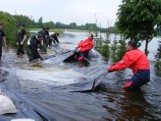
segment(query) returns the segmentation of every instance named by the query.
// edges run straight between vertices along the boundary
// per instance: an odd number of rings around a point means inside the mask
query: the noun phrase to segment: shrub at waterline
[[[108,62],[110,55],[110,45],[109,47],[110,41],[109,35],[110,37],[110,35],[107,31],[106,35],[106,39],[103,39],[102,35],[101,37],[101,32],[98,38],[97,36],[94,40],[95,42],[95,49],[103,56],[105,61]]]
[[[161,41],[159,41],[159,46],[155,55],[155,61],[156,73],[161,76]]]
[[[18,33],[15,20],[13,16],[8,13],[4,12],[1,11],[0,14],[0,22],[4,23],[3,24],[3,29],[5,33],[8,46],[9,45],[14,45],[15,43],[16,38],[17,40],[17,31]]]

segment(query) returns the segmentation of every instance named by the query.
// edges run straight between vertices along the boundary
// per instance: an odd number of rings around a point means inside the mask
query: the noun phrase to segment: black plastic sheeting
[[[63,88],[69,91],[76,92],[87,92],[94,91],[97,87],[103,80],[107,74],[108,72],[102,68],[100,67],[98,68],[93,68],[95,69],[95,73],[94,73],[89,76],[79,78],[75,80],[75,83],[71,84],[61,87],[59,87],[60,89]],[[87,69],[83,71],[88,73],[89,70],[90,72],[92,68],[89,69]]]
[[[36,121],[54,121],[56,120],[53,114],[44,109],[43,108],[38,102],[36,103],[32,101],[33,100],[25,96],[25,93],[30,93],[30,90],[29,92],[25,89],[22,88],[15,72],[15,70],[9,70],[1,68],[0,69],[0,91],[11,99],[18,110],[19,112],[15,114],[11,114],[1,115],[0,117],[0,121],[10,121],[11,119],[22,118],[27,118],[32,119]],[[100,54],[94,51],[89,51],[90,66],[81,68],[76,68],[71,66],[79,65],[76,61],[75,64],[70,65],[70,63],[66,64],[65,62],[65,65],[70,67],[75,71],[77,71],[81,73],[86,76],[77,79],[71,84],[63,86],[54,87],[52,88],[58,90],[63,91],[82,92],[93,91],[102,81],[107,74],[107,70],[105,66],[104,68],[100,62],[99,64],[99,60],[101,60]],[[55,63],[61,63],[66,59],[72,56],[74,52],[70,50],[66,49],[62,49],[58,44],[56,45],[52,48],[56,51],[56,55],[49,55],[44,57],[44,61],[41,62],[50,64]]]
[[[3,70],[5,69],[0,69],[0,74],[1,78],[0,83],[0,92],[7,96],[11,99],[15,106],[18,110],[19,112],[15,114],[9,114],[1,115],[0,117],[0,121],[10,121],[12,119],[21,118],[25,118],[34,119],[36,121],[52,121],[56,120],[51,116],[48,116],[43,109],[34,103],[31,102],[30,99],[27,98],[23,96],[23,88],[22,90],[19,82],[17,78],[15,73],[13,71]]]
[[[32,102],[29,98],[25,97],[24,94],[27,90],[22,89],[18,79],[14,70],[9,70],[0,68],[0,88],[1,92],[9,97],[13,102],[15,106],[19,111],[19,112],[15,114],[11,114],[1,115],[0,117],[0,121],[10,121],[11,119],[22,118],[28,118],[32,119],[36,121],[53,121],[57,120],[53,117],[56,117],[52,114],[48,114],[41,106],[37,104]],[[97,56],[90,54],[93,52],[90,52],[89,56],[90,56],[92,61],[90,61],[91,65],[92,65],[93,62],[95,66],[92,66],[81,68],[73,68],[74,71],[77,71],[82,73],[86,76],[76,79],[74,83],[68,85],[57,87],[55,88],[67,91],[78,92],[86,92],[95,90],[96,88],[102,81],[107,74],[107,69],[104,67],[99,65],[99,63],[96,64],[97,60],[98,60]],[[57,55],[51,56],[46,56],[46,58],[43,62],[45,63],[49,61],[55,63],[59,62],[63,62],[63,60],[73,55],[73,51],[67,50],[62,50],[58,52],[57,51]]]

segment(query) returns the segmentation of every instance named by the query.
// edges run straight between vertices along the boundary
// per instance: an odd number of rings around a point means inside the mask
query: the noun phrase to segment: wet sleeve
[[[125,54],[122,60],[111,66],[110,66],[108,70],[110,71],[121,70],[122,70],[128,67],[130,64],[131,63],[129,58],[128,55]]]
[[[92,43],[88,43],[88,44],[85,45],[87,46],[83,46],[80,50],[80,52],[84,52],[88,51],[93,48],[93,44]]]
[[[55,39],[58,44],[59,42],[59,40],[57,36],[56,35]]]
[[[82,41],[78,44],[77,48],[83,47],[82,46],[83,41]]]

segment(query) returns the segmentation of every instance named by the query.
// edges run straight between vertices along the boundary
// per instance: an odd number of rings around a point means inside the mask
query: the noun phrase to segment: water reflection
[[[155,75],[153,64],[150,62],[151,68],[151,81],[146,85],[141,88],[141,89],[134,92],[130,92],[124,91],[122,87],[127,80],[132,76],[132,72],[128,70],[117,72],[107,74],[105,78],[100,85],[95,91],[86,93],[74,92],[68,92],[67,89],[60,88],[55,85],[63,85],[73,83],[74,79],[83,75],[87,73],[89,77],[93,72],[93,75],[97,75],[99,70],[98,67],[102,67],[102,71],[108,65],[102,65],[102,63],[95,63],[98,61],[92,61],[94,66],[84,67],[80,69],[79,67],[73,64],[65,64],[60,62],[60,60],[56,60],[51,63],[45,63],[29,64],[27,58],[28,57],[21,58],[17,58],[16,53],[14,49],[9,49],[6,53],[4,50],[4,54],[2,58],[1,66],[8,69],[13,70],[17,73],[18,78],[17,83],[13,83],[17,80],[16,76],[8,79],[14,82],[9,86],[9,90],[15,87],[17,89],[11,92],[19,92],[23,96],[29,99],[27,104],[30,108],[35,106],[42,111],[46,112],[47,116],[53,117],[49,119],[54,119],[62,121],[70,121],[74,120],[85,121],[95,121],[118,120],[161,120],[161,92],[161,78]],[[62,42],[68,41],[75,44],[63,44],[68,47],[72,45],[73,49],[76,43],[84,37],[85,37],[86,33],[77,33],[73,35],[65,35],[61,37]],[[24,106],[25,103],[20,101],[20,104]],[[18,82],[22,85],[17,87],[15,86],[20,84]],[[31,102],[34,105],[30,105]]]

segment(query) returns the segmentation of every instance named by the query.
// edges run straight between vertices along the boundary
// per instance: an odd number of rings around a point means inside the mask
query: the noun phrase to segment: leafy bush
[[[17,34],[18,30],[17,32],[16,22],[13,16],[8,13],[4,12],[1,11],[0,14],[0,22],[4,23],[3,24],[3,29],[5,33],[7,42],[7,44],[12,45],[14,45],[17,38]]]
[[[161,41],[159,41],[159,46],[155,55],[155,65],[157,74],[161,76]]]

